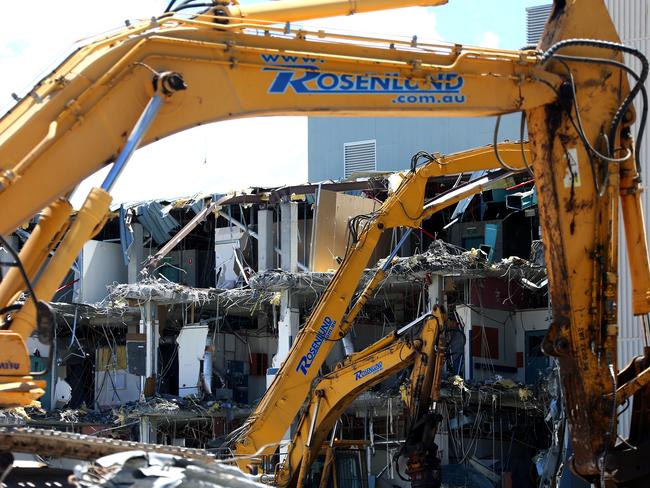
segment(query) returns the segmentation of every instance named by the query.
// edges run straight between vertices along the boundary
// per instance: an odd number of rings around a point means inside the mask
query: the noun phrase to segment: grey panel
[[[312,182],[344,178],[343,148],[345,143],[364,140],[376,140],[376,170],[381,171],[395,171],[409,168],[411,156],[421,150],[446,154],[492,143],[495,124],[495,117],[475,118],[328,118],[310,117],[308,124],[308,179]],[[519,139],[519,114],[513,114],[503,117],[498,141]]]
[[[127,339],[126,344],[127,363],[128,373],[139,376],[145,376],[146,372],[146,340],[142,334],[142,338],[134,339]]]

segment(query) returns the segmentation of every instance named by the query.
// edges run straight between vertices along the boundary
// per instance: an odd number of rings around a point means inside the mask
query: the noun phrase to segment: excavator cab
[[[368,488],[368,468],[366,458],[365,442],[361,440],[337,440],[331,445],[327,443],[323,444],[321,450],[311,466],[303,484],[303,488]]]

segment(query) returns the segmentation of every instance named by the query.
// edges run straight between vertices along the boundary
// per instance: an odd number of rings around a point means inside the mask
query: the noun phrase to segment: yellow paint
[[[562,64],[552,61],[542,65],[536,53],[449,45],[412,45],[408,42],[294,30],[275,24],[330,15],[440,1],[336,0],[294,0],[247,7],[235,5],[188,19],[165,14],[154,22],[143,22],[82,47],[45,78],[0,121],[0,233],[6,235],[74,188],[80,181],[114,159],[154,91],[151,70],[180,72],[189,88],[170,96],[144,139],[145,144],[201,123],[262,115],[387,116],[484,116],[524,111],[528,121],[531,162],[535,171],[554,319],[544,343],[545,352],[559,357],[568,410],[576,471],[595,480],[602,451],[615,442],[616,432],[609,438],[609,414],[601,401],[611,389],[610,362],[617,372],[616,315],[619,193],[626,231],[636,245],[629,248],[636,312],[648,311],[650,276],[639,197],[630,165],[607,165],[608,184],[596,193],[590,158],[554,94],[568,75]],[[333,325],[332,336],[338,340],[339,326],[364,268],[382,230],[401,226],[414,227],[441,206],[423,211],[424,186],[428,177],[497,166],[490,148],[451,157],[453,165],[430,164],[409,175],[351,251],[296,341],[273,386],[261,401],[236,452],[250,455],[279,440],[292,422],[332,342],[325,342],[307,374],[300,372],[300,358],[307,353],[319,330]],[[621,100],[630,92],[627,81],[615,67],[566,61],[575,78],[585,137],[596,147]],[[564,39],[584,38],[620,42],[602,0],[559,1],[540,45],[543,50]],[[105,217],[111,198],[94,190],[86,210],[79,213],[37,285],[40,299],[49,300],[78,252]],[[28,305],[17,313],[9,331],[0,331],[3,341],[29,337],[34,326],[34,308]],[[571,45],[561,54],[597,56],[623,61],[619,52]],[[634,118],[632,110],[614,140],[615,147],[632,147],[621,135]],[[579,184],[565,182],[568,156],[580,177]],[[518,160],[518,145],[512,145],[512,165]],[[622,394],[639,390],[620,384]],[[0,403],[14,401],[1,393]],[[39,263],[39,258],[24,257],[30,263]],[[14,399],[28,400],[22,393]]]

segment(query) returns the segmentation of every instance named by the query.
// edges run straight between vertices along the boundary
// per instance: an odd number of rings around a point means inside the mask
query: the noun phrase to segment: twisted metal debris
[[[333,276],[334,272],[307,272],[293,273],[276,269],[257,273],[250,278],[249,286],[224,290],[194,288],[174,283],[162,278],[156,279],[150,278],[134,284],[115,284],[109,287],[109,296],[95,309],[128,309],[130,304],[150,301],[169,304],[178,303],[219,306],[226,313],[233,311],[246,311],[252,315],[264,304],[274,304],[277,300],[276,294],[285,290],[311,292],[316,296],[326,289]],[[488,262],[484,253],[475,249],[468,251],[440,240],[435,240],[426,252],[407,257],[396,257],[388,269],[384,283],[397,282],[421,282],[429,272],[464,278],[503,278],[523,284],[540,283],[546,278],[545,266],[537,259],[533,262],[516,257],[510,257],[495,263]],[[359,282],[359,287],[364,287],[379,266],[384,263],[380,260],[374,267],[366,270]]]
[[[170,487],[194,487],[199,486],[209,488],[261,488],[267,486],[256,482],[251,476],[245,474],[236,467],[217,462],[208,463],[190,459],[185,459],[172,455],[141,451],[131,451],[111,455],[101,458],[94,462],[76,467],[72,481],[76,486],[85,488],[96,487],[141,486]]]
[[[475,249],[468,251],[440,240],[435,240],[426,252],[407,257],[396,257],[387,271],[385,282],[398,281],[421,281],[427,273],[435,273],[466,278],[486,278],[491,277],[506,278],[520,282],[524,279],[531,282],[538,282],[546,277],[545,267],[518,257],[510,257],[495,263],[489,263],[484,253]],[[316,292],[321,292],[326,288],[333,276],[333,272],[291,273],[280,270],[269,270],[253,276],[249,281],[252,289],[277,292],[289,289],[305,289],[310,288]],[[366,270],[360,282],[360,288],[366,284],[383,261],[379,261],[374,267]]]

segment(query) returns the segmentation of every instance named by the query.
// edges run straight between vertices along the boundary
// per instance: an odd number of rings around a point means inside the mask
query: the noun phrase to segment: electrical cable
[[[613,60],[602,58],[594,58],[578,56],[563,55],[555,54],[553,58],[569,61],[610,65],[626,71],[639,85],[642,96],[642,105],[641,118],[639,124],[638,134],[635,145],[635,150],[637,170],[640,170],[639,161],[641,150],[641,144],[645,131],[645,127],[647,122],[648,108],[648,99],[647,90],[644,83],[640,83],[640,76],[634,70],[623,63]]]
[[[494,133],[493,138],[493,148],[495,156],[497,160],[501,167],[509,171],[517,172],[521,170],[510,166],[503,161],[500,155],[498,148],[498,135],[500,124],[501,119],[501,115],[498,115],[496,120]]]
[[[605,159],[612,160],[612,162],[617,162],[607,156],[603,155],[592,147],[582,129],[582,126],[577,123],[572,114],[570,109],[564,104],[560,104],[564,111],[579,137],[588,156],[593,175],[595,188],[600,197],[604,192],[604,186],[607,182],[607,179],[604,180],[602,185],[598,182],[596,172],[594,166],[593,156],[595,155],[600,158]],[[559,100],[563,98],[562,94],[549,82],[542,79],[537,80],[545,84],[554,91]],[[575,87],[573,84],[573,77],[567,64],[563,63],[569,74],[571,81],[572,92],[575,94]],[[575,95],[573,95],[572,103],[574,110],[580,110],[575,99]],[[574,175],[573,171],[569,171],[573,184]],[[632,154],[629,154],[624,160],[628,158]]]
[[[586,141],[586,137],[584,135],[580,130],[574,119],[570,109],[565,106],[564,104],[560,104],[566,115],[576,131],[587,153],[590,163],[590,165],[593,169],[593,165],[592,154],[588,147],[588,141]],[[551,83],[547,81],[542,79],[537,80],[545,84],[554,91],[558,99],[562,99],[562,95],[560,93]],[[599,194],[600,194],[599,184],[595,178],[595,172],[594,175],[594,183]],[[569,174],[571,175],[572,183],[572,189],[573,185],[575,176],[573,172],[569,170]]]
[[[550,47],[540,58],[540,64],[544,64],[554,57],[557,51],[569,46],[582,46],[593,47],[621,52],[629,54],[635,57],[640,61],[642,68],[639,80],[619,107],[610,125],[609,140],[610,138],[610,153],[614,150],[613,146],[617,130],[627,109],[641,89],[647,78],[650,67],[647,59],[643,53],[636,49],[622,44],[606,41],[590,39],[569,39],[559,42]]]
[[[189,4],[180,6],[174,10],[175,13],[180,12],[180,11],[194,8],[207,7],[212,7],[215,5],[211,3],[198,3],[196,4]]]
[[[621,411],[617,412],[617,418],[621,416],[623,414],[628,410],[630,405],[630,401],[629,398],[626,398],[625,400],[623,409]]]
[[[632,154],[628,148],[628,153],[624,158],[616,159],[603,154],[597,150],[591,145],[586,136],[584,131],[580,114],[580,109],[577,100],[577,94],[575,80],[568,64],[564,60],[559,60],[566,70],[570,80],[570,84],[572,92],[572,102],[576,115],[575,119],[577,123],[577,131],[589,155],[589,159],[593,175],[595,188],[599,196],[602,197],[606,189],[609,177],[609,172],[606,167],[599,169],[604,175],[601,182],[598,181],[598,176],[592,155],[606,162],[615,163],[620,163],[628,159]],[[609,144],[606,145],[611,155],[612,151]],[[607,141],[607,137],[603,134],[600,135]],[[572,170],[571,174],[573,178]]]
[[[0,309],[0,315],[3,315],[9,312],[10,312],[22,309],[22,305],[21,304],[14,304],[7,306]]]
[[[415,172],[418,165],[418,161],[421,159],[426,159],[424,164],[428,164],[432,162],[436,162],[440,165],[449,163],[443,163],[434,155],[425,151],[419,151],[413,155],[411,159],[411,172]]]
[[[24,267],[17,252],[13,248],[7,241],[4,237],[0,235],[0,242],[5,249],[10,253],[13,258],[15,262],[15,266],[17,266],[20,272],[24,282],[33,301],[36,307],[38,301],[31,283]]]
[[[175,12],[179,10],[178,9],[187,5],[197,0],[182,0],[178,6],[171,11]],[[175,5],[177,0],[171,0],[169,5],[171,6]]]
[[[520,148],[523,162],[529,174],[534,178],[534,174],[531,165],[527,159],[525,151],[524,138],[524,131],[526,123],[525,117],[525,113],[522,110],[520,120]]]
[[[570,79],[570,84],[572,91],[572,101],[576,114],[576,119],[580,132],[584,137],[584,131],[580,114],[580,111],[577,100],[577,93],[575,80],[572,71],[566,62],[562,60],[557,61],[564,66]],[[630,151],[624,158],[613,158],[604,154],[603,154],[594,148],[585,137],[585,141],[590,151],[599,158],[612,163],[621,163],[628,159],[631,155]],[[609,146],[610,153],[614,152],[613,147]]]
[[[178,0],[170,0],[170,1],[164,11],[164,13],[170,12],[173,6],[176,2]]]

